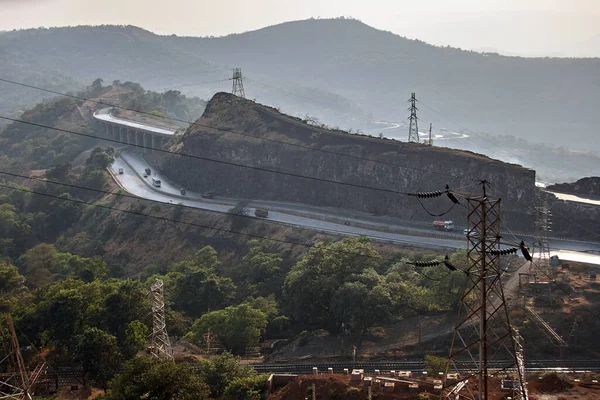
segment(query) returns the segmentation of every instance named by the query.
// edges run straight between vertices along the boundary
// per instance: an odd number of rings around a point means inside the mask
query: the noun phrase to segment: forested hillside
[[[12,123],[0,131],[0,169],[12,172],[50,168],[60,163],[70,163],[85,150],[102,142],[96,139],[65,132],[72,131],[86,135],[98,135],[91,115],[93,111],[106,106],[98,103],[108,98],[117,99],[124,108],[130,108],[145,113],[142,117],[155,117],[155,124],[187,125],[185,121],[197,119],[202,113],[206,103],[198,98],[186,96],[177,91],[168,91],[161,93],[145,90],[139,83],[114,81],[108,85],[104,85],[102,79],[97,79],[77,94],[78,98],[56,97],[24,111],[20,118],[30,124]],[[126,110],[118,109],[125,117],[133,117],[132,113]],[[43,128],[43,126],[65,130],[61,131]]]
[[[434,266],[415,273],[408,260],[440,258],[438,254],[417,254],[374,244],[364,237],[345,240],[250,220],[231,212],[225,215],[187,209],[175,204],[157,203],[126,195],[110,178],[107,168],[118,154],[116,149],[93,142],[72,140],[69,133],[12,123],[0,133],[4,142],[0,181],[0,308],[11,314],[19,333],[17,338],[30,347],[23,350],[26,363],[34,365],[41,355],[56,369],[75,367],[82,381],[106,390],[105,399],[134,399],[144,396],[175,395],[188,399],[231,398],[254,400],[264,398],[265,376],[258,375],[231,355],[265,354],[264,341],[287,341],[316,329],[329,329],[334,336],[342,332],[358,340],[372,326],[388,324],[419,313],[454,309],[463,275],[455,272],[451,280],[439,280],[448,275],[444,267]],[[176,356],[196,365],[196,371],[186,364],[165,363],[143,356],[152,324],[148,287],[158,278],[165,283],[166,322],[172,339],[194,349],[194,353]],[[97,79],[81,94],[87,97],[118,95],[122,103],[135,103],[157,115],[177,113],[180,104],[197,104],[193,99],[144,91],[132,82],[105,86]],[[94,124],[86,125],[93,106],[80,100],[63,99],[37,105],[23,114],[27,121],[94,133]],[[464,251],[450,255],[457,266],[467,267]],[[204,336],[207,330],[215,334],[210,353]],[[8,355],[5,348],[0,351],[1,359]],[[3,363],[0,372],[8,372]]]
[[[414,91],[423,103],[476,131],[510,135],[531,140],[596,151],[600,149],[593,139],[598,132],[600,97],[599,59],[532,59],[475,53],[452,48],[440,48],[374,29],[356,20],[338,19],[290,22],[252,32],[219,38],[182,38],[174,36],[158,36],[138,28],[109,26],[44,29],[8,32],[0,36],[0,53],[8,55],[0,60],[3,77],[30,82],[32,74],[44,77],[35,83],[49,82],[57,70],[74,82],[89,81],[99,76],[107,79],[135,80],[152,89],[171,88],[206,97],[229,86],[230,68],[241,66],[246,77],[247,95],[264,103],[279,106],[291,114],[303,112],[315,115],[330,124],[348,128],[369,120],[403,121],[406,117],[404,100]],[[423,106],[420,111],[422,119],[435,125],[459,129],[447,119]],[[16,88],[2,84],[2,105],[7,108],[7,93],[14,95]],[[41,94],[19,89],[23,96],[39,99]]]

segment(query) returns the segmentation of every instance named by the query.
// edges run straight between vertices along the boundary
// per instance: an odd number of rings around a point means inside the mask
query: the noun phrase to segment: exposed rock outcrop
[[[484,179],[490,182],[488,194],[502,198],[503,220],[514,229],[531,230],[535,190],[535,171],[495,160],[479,154],[440,147],[370,137],[316,127],[301,120],[280,113],[276,110],[226,93],[217,93],[208,104],[204,114],[173,149],[180,153],[255,167],[262,170],[244,168],[181,156],[159,155],[162,172],[170,179],[196,191],[213,190],[218,194],[244,198],[274,200],[343,208],[383,215],[391,215],[406,219],[430,220],[434,218],[423,210],[414,197],[359,187],[365,186],[400,192],[432,191],[442,189],[448,184],[453,188],[463,188],[467,191],[478,190],[476,181]],[[448,209],[451,204],[445,196],[437,199],[424,201],[425,207],[434,215]],[[466,209],[456,206],[446,217],[463,224],[466,219]],[[264,171],[270,170],[316,178],[311,179]],[[343,182],[354,186],[333,184],[322,180]]]

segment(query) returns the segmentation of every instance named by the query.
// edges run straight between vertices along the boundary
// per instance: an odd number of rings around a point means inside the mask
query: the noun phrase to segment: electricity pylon
[[[232,94],[242,98],[245,98],[245,93],[243,83],[243,79],[242,72],[241,68],[235,68],[233,71],[233,78],[232,76],[233,83]]]
[[[538,259],[530,264],[530,274],[534,276],[537,280],[541,273],[545,280],[552,280],[553,273],[550,264],[550,253],[548,241],[548,233],[551,232],[551,212],[549,208],[547,200],[540,199],[535,209],[536,214],[534,226],[535,243],[533,245],[532,256]]]
[[[515,370],[518,376],[518,399],[527,400],[525,377],[520,366],[518,345],[509,319],[507,306],[501,282],[500,251],[501,226],[500,207],[500,199],[487,196],[486,190],[487,182],[482,181],[482,195],[467,197],[468,223],[469,234],[467,251],[469,266],[465,273],[467,278],[460,302],[457,320],[454,331],[444,383],[442,398],[459,394],[466,399],[488,400],[490,375]],[[448,372],[469,371],[450,382]],[[476,380],[474,384],[468,380]]]
[[[8,348],[5,348],[8,354],[0,362],[10,359],[10,365],[7,373],[0,374],[0,399],[6,399],[27,400],[32,399],[32,395],[33,389],[39,378],[45,370],[46,365],[45,361],[39,362],[33,371],[29,372],[28,368],[25,364],[20,348],[11,315],[6,312],[5,316],[8,327],[8,333],[10,337]]]
[[[153,321],[152,342],[151,353],[158,358],[169,359],[173,359],[172,354],[169,353],[170,343],[166,328],[164,304],[164,295],[163,290],[164,284],[162,280],[158,279],[151,285],[150,292],[152,295],[152,307]]]
[[[408,142],[414,142],[419,143],[418,120],[417,115],[416,98],[415,93],[412,93],[410,99],[408,100],[411,105],[408,110],[410,111],[409,121],[409,129]]]

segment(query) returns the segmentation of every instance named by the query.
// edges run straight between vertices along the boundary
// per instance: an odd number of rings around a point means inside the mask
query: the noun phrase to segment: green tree
[[[247,304],[240,304],[242,305],[228,307],[222,310],[215,311],[204,314],[192,327],[192,338],[200,342],[203,334],[209,330],[215,333],[219,342],[227,349],[237,354],[241,353],[249,348],[257,346],[260,337],[267,324],[267,315],[262,311],[256,309]]]
[[[24,287],[25,278],[19,274],[17,268],[12,265],[0,260],[0,297],[10,295],[22,291]]]
[[[108,381],[113,378],[120,364],[121,356],[117,346],[117,342],[115,337],[97,328],[87,328],[84,333],[76,338],[76,345],[74,351],[74,359],[81,364],[86,379],[91,379],[105,389]]]
[[[174,308],[184,311],[188,315],[197,317],[207,311],[218,309],[228,304],[236,292],[236,287],[231,279],[219,276],[215,271],[215,267],[219,266],[218,254],[211,246],[206,246],[187,259],[170,265],[168,269],[167,280],[173,282],[174,289],[169,291],[169,297],[172,301]]]
[[[35,286],[41,286],[41,285],[49,282],[55,268],[59,259],[59,256],[57,251],[53,245],[43,243],[35,246],[29,250],[23,255],[18,260],[24,275],[28,278],[28,284]]]
[[[71,173],[71,162],[60,162],[53,167],[47,170],[45,175],[49,178],[61,181],[68,181]]]
[[[437,376],[439,372],[446,372],[447,365],[448,363],[448,359],[443,357],[436,356],[430,355],[425,355],[425,369],[429,376]]]
[[[170,400],[174,399],[185,400],[202,400],[208,398],[210,391],[206,383],[198,376],[194,372],[189,365],[175,363],[147,357],[137,357],[125,363],[124,372],[116,376],[110,383],[105,395],[105,400],[136,400],[143,398],[154,400]]]
[[[116,153],[115,148],[108,146],[107,147],[97,146],[92,151],[89,157],[86,161],[86,170],[90,172],[94,170],[104,170],[113,164]]]
[[[380,258],[367,237],[350,238],[328,245],[320,243],[310,249],[303,259],[297,263],[287,275],[285,281],[284,291],[290,311],[295,319],[311,327],[318,328],[340,329],[345,313],[339,306],[343,306],[340,301],[332,301],[336,293],[347,283],[363,279],[370,274],[377,275],[375,269]],[[366,293],[372,290],[373,283],[359,284],[343,289],[348,292],[352,292],[355,297],[360,295],[359,291]],[[337,309],[336,313],[332,313],[332,304]]]
[[[142,321],[147,320],[148,312],[151,308],[151,303],[147,293],[147,289],[138,281],[126,280],[118,283],[117,287],[104,297],[101,307],[102,311],[102,324],[107,327],[107,331],[116,336],[120,347],[128,348],[126,329],[132,321]]]
[[[249,295],[266,296],[273,292],[273,288],[281,287],[284,277],[281,271],[282,258],[280,254],[268,251],[267,244],[263,241],[253,240],[249,242],[250,248],[249,252],[243,257],[240,270],[240,278],[249,286]]]
[[[174,295],[172,299],[175,308],[180,309],[189,315],[198,317],[207,311],[216,309],[224,305],[231,299],[235,292],[235,286],[230,278],[223,278],[216,275],[212,269],[200,269],[184,275],[180,274],[176,280],[176,286]]]
[[[257,375],[251,367],[245,365],[241,365],[238,358],[227,352],[201,361],[200,375],[210,388],[210,396],[213,398],[221,397],[231,382],[237,379],[243,379],[252,377]]]
[[[149,328],[145,324],[138,320],[134,320],[128,324],[125,333],[125,347],[123,351],[125,358],[130,358],[134,356],[137,352],[143,349],[148,337],[149,332]]]
[[[228,384],[224,392],[223,397],[231,399],[242,400],[258,400],[266,398],[267,393],[266,388],[266,384],[268,377],[267,375],[254,375],[256,376],[242,377],[237,377]]]

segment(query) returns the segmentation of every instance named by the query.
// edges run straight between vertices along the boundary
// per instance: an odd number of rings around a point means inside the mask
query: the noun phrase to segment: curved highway
[[[145,124],[126,119],[119,118],[112,115],[110,113],[111,108],[104,108],[94,113],[93,116],[95,118],[102,121],[121,125],[127,127],[158,134],[167,135],[173,135],[177,132],[171,129],[163,128]]]
[[[420,222],[391,220],[366,216],[358,216],[354,219],[349,212],[325,209],[295,204],[261,201],[250,202],[249,212],[252,216],[256,207],[264,207],[269,209],[268,221],[344,236],[355,236],[364,235],[376,241],[412,245],[421,247],[457,249],[466,247],[466,240],[460,235],[441,232],[433,232],[429,226]],[[205,210],[225,213],[236,204],[237,200],[224,198],[212,199],[203,199],[199,193],[187,192],[185,196],[180,195],[180,188],[161,176],[162,185],[159,189],[152,186],[150,177],[143,178],[143,171],[147,168],[154,170],[139,154],[123,151],[111,168],[113,175],[121,187],[130,193],[143,198],[170,204],[179,204]],[[600,264],[600,256],[589,251],[600,251],[600,243],[578,241],[553,238],[548,241],[552,249],[557,249],[551,253],[558,255],[560,259]],[[531,240],[528,236],[517,235],[517,239]],[[123,174],[118,174],[119,167],[123,169]],[[340,221],[332,223],[332,219]]]
[[[111,167],[113,175],[121,187],[128,192],[142,198],[170,204],[175,204],[207,210],[225,213],[236,204],[236,200],[226,199],[203,199],[199,193],[188,192],[184,197],[180,193],[181,188],[173,185],[162,176],[158,176],[162,181],[160,189],[153,187],[149,177],[143,178],[143,171],[147,168],[152,168],[140,157],[124,151]],[[355,236],[366,235],[374,240],[394,243],[428,247],[439,247],[452,249],[465,248],[466,240],[448,239],[411,235],[406,235],[356,227],[293,214],[293,209],[287,213],[282,211],[285,206],[280,206],[278,211],[270,207],[267,220],[278,223],[305,228],[327,233],[337,234],[345,236]],[[255,208],[249,207],[249,213],[253,215]],[[123,168],[123,174],[118,174],[119,168]]]

